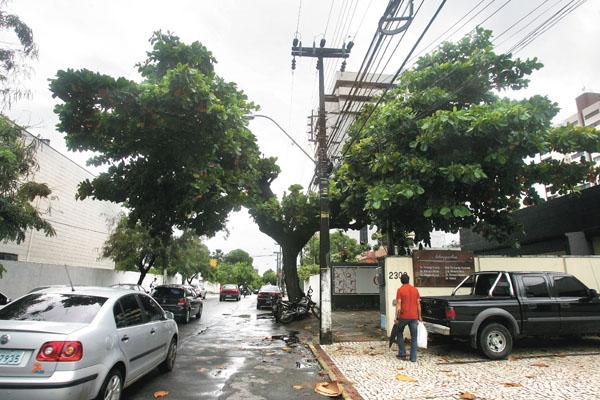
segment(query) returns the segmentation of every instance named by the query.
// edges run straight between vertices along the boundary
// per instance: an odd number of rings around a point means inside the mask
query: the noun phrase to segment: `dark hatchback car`
[[[257,301],[257,309],[264,307],[271,307],[278,300],[282,298],[282,294],[280,290],[277,286],[271,285],[262,286],[258,292]]]
[[[152,293],[152,297],[159,303],[164,310],[172,312],[179,320],[185,323],[189,322],[192,315],[193,315],[200,320],[203,309],[203,303],[201,298],[197,297],[196,293],[181,285],[171,284],[173,285],[161,285],[156,287]]]

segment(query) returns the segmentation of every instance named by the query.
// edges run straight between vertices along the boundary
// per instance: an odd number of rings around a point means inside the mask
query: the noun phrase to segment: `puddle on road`
[[[219,366],[213,367],[208,367],[210,370],[207,375],[211,377],[214,381],[213,383],[218,389],[199,393],[200,398],[217,398],[223,394],[223,389],[232,376],[238,372],[244,364],[247,359],[244,357],[229,357],[225,363]]]
[[[244,318],[249,319],[250,317],[250,315],[248,314],[242,314],[240,315],[235,315],[235,317],[242,318]]]
[[[224,313],[221,315],[228,316],[233,315],[230,313]]]
[[[291,344],[298,344],[300,341],[297,335],[298,335],[299,331],[290,331],[288,335],[275,335],[271,336],[272,341],[273,340],[283,340],[286,344],[290,345]]]
[[[260,314],[257,314],[256,317],[257,320],[262,319],[272,319],[274,318],[272,313],[264,313]]]

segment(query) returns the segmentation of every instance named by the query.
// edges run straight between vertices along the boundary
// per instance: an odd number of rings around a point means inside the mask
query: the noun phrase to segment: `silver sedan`
[[[120,400],[123,389],[158,366],[164,371],[172,371],[175,361],[177,348],[178,330],[171,313],[166,312],[148,295],[127,290],[95,287],[69,287],[48,289],[26,295],[14,301],[0,310],[0,400],[29,400],[38,398],[46,400],[87,400],[91,399]]]

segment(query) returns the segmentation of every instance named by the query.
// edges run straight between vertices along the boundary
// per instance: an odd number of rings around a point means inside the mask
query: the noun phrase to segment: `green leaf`
[[[442,207],[440,210],[440,215],[445,216],[449,214],[451,210],[450,209],[449,207]]]
[[[432,216],[433,212],[434,211],[430,208],[426,209],[423,213],[423,216],[426,218],[430,218]]]

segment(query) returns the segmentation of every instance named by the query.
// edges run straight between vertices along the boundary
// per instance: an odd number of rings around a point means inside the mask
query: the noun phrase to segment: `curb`
[[[342,397],[346,400],[364,400],[363,398],[354,387],[351,382],[346,379],[346,378],[319,344],[315,344],[309,343],[308,346],[311,351],[322,367],[327,373],[332,381],[338,381],[342,388]]]

